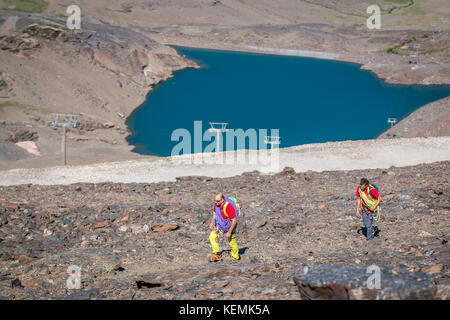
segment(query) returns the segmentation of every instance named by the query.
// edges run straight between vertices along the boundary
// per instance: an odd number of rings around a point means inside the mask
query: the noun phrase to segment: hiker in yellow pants
[[[237,224],[236,211],[237,210],[236,205],[232,200],[223,196],[224,195],[220,193],[216,195],[212,219],[210,225],[211,232],[209,237],[212,247],[213,255],[210,259],[211,262],[219,261],[222,256],[220,246],[217,240],[224,237],[226,238],[231,248],[231,256],[233,260],[239,260],[239,249],[236,240],[236,235],[235,233]]]
[[[222,236],[224,231],[220,230],[218,235],[213,229],[210,234],[209,238],[212,248],[213,254],[212,261],[215,256],[220,256],[218,257],[220,260],[221,256],[220,252],[221,252],[219,243],[217,242],[218,238]],[[232,259],[239,260],[239,250],[238,245],[236,239],[236,234],[233,232],[229,238],[227,238],[229,244],[231,248],[231,253]]]

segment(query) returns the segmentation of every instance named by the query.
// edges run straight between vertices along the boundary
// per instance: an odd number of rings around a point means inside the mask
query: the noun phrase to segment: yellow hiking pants
[[[217,254],[220,253],[220,247],[218,242],[217,241],[220,236],[222,236],[223,232],[221,229],[218,235],[215,231],[211,231],[209,238],[212,248],[213,254]],[[239,255],[238,251],[239,251],[238,245],[236,239],[236,234],[233,232],[231,235],[231,237],[227,239],[229,244],[231,248],[231,256],[236,259],[239,259]]]

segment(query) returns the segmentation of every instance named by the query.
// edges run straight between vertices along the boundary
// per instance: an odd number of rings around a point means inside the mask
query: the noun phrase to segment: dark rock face
[[[350,296],[349,292],[349,288],[340,284],[333,283],[320,286],[313,286],[308,283],[304,283],[299,281],[298,279],[294,277],[294,281],[298,287],[300,295],[304,300],[349,300]]]
[[[9,131],[10,136],[6,139],[5,140],[10,142],[15,143],[23,141],[37,141],[38,139],[38,133],[35,131],[31,131],[23,128],[19,128],[17,127]]]
[[[420,272],[410,272],[404,268],[394,268],[387,266],[379,266],[380,276],[379,289],[376,289],[376,284],[369,288],[371,281],[370,277],[375,274],[375,271],[359,265],[335,265],[329,266],[327,265],[311,266],[304,272],[299,273],[294,279],[300,294],[303,299],[335,299],[339,300],[358,299],[370,299],[374,297],[377,299],[401,300],[406,299],[434,299],[436,292],[436,287],[432,282],[432,278],[427,274]]]
[[[27,185],[0,187],[0,296],[9,299],[448,299],[450,295],[449,252],[447,232],[450,228],[448,213],[450,161],[411,167],[365,170],[296,173],[289,169],[274,175],[263,175],[256,171],[229,178],[185,177],[174,182],[117,184],[109,183],[83,183],[49,186]],[[231,261],[230,248],[226,244],[222,262],[210,263],[211,250],[208,238],[213,200],[216,192],[237,197],[243,206],[236,231],[241,260]],[[362,176],[379,186],[383,200],[378,236],[368,245],[362,232],[362,221],[355,216],[356,188]],[[380,267],[381,289],[369,289],[367,268],[372,265]],[[69,268],[76,266],[80,269],[79,289],[68,289]]]

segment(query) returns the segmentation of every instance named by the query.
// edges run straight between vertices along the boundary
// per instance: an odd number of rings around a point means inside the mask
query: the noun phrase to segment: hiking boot
[[[213,255],[210,259],[210,262],[216,262],[221,260],[222,258],[222,254],[217,254]]]
[[[241,257],[237,258],[232,257],[231,260],[234,261],[238,261],[241,259],[239,258]]]

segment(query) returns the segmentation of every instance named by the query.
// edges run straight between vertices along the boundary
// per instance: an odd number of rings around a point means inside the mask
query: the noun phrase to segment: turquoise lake
[[[171,141],[172,132],[179,128],[184,128],[191,132],[194,146],[194,121],[203,121],[203,133],[210,127],[208,122],[227,122],[230,129],[270,129],[279,129],[281,148],[310,143],[334,141],[369,139],[374,138],[391,126],[386,120],[390,117],[400,120],[421,106],[450,95],[450,86],[389,85],[368,71],[362,71],[358,64],[319,59],[175,47],[177,51],[200,65],[200,69],[186,69],[176,73],[174,77],[156,86],[149,94],[145,102],[128,117],[126,123],[132,133],[127,139],[128,143],[135,146],[133,151],[142,154],[169,156],[179,141]],[[203,142],[204,149],[211,142]]]

